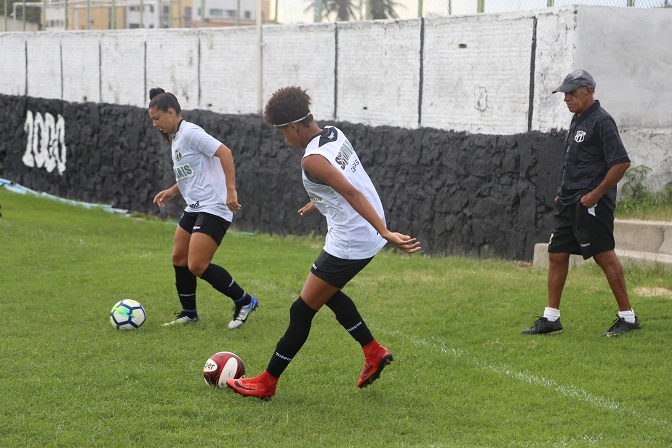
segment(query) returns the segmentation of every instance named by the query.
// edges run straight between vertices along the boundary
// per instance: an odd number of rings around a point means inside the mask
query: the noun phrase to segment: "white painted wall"
[[[201,92],[199,108],[222,113],[237,114],[257,113],[257,58],[256,31],[254,27],[240,27],[236,28],[214,29],[208,28],[200,32],[200,78]]]
[[[29,66],[27,80],[27,92],[28,96],[50,98],[60,98],[62,90],[61,69],[61,51],[60,42],[62,33],[44,32],[46,33],[32,33],[32,37],[26,41],[27,45],[27,66]]]
[[[335,120],[334,100],[335,96],[335,43],[336,37],[335,30],[336,24],[331,24],[303,25],[280,25],[265,27],[263,31],[264,38],[263,57],[263,100],[264,104],[278,88],[291,85],[297,85],[307,90],[313,101],[311,111],[315,117],[324,120]]]
[[[347,121],[375,126],[387,125],[414,128],[418,126],[418,119],[420,35],[420,20],[404,20],[397,21],[355,22],[344,24],[338,23],[338,112],[336,118],[340,121]]]
[[[181,107],[186,110],[199,108],[199,89],[198,85],[199,73],[199,35],[195,33],[187,33],[183,30],[168,30],[164,33],[151,32],[147,34],[146,47],[146,73],[145,104],[149,103],[148,90],[154,87],[160,87],[175,94],[179,99]]]
[[[608,9],[608,15],[603,8],[588,7],[577,10],[576,64],[584,67],[594,75],[597,83],[596,95],[621,127],[672,128],[672,9],[656,9],[647,14],[643,10],[618,8]]]
[[[297,25],[264,25],[261,75],[257,70],[257,35],[255,27],[191,29],[125,30],[100,32],[0,33],[0,93],[62,99],[73,102],[91,101],[147,107],[147,90],[157,85],[176,94],[185,110],[202,109],[231,114],[258,113],[259,95],[264,103],[279,86],[300,85],[313,97],[312,111],[318,120],[342,120],[374,126],[425,127],[489,134],[509,134],[567,128],[571,117],[560,94],[550,93],[575,67],[589,70],[597,80],[597,97],[619,125],[627,148],[635,165],[644,164],[652,168],[651,187],[657,189],[672,180],[672,162],[668,154],[672,139],[672,9],[648,9],[570,6],[518,13],[488,14],[430,18],[422,19]]]
[[[26,95],[26,33],[2,33],[0,36],[0,61],[4,61],[0,65],[0,93],[8,95]]]
[[[99,42],[101,37],[100,33],[90,32],[72,32],[60,34],[62,53],[68,57],[63,60],[62,68],[63,86],[63,100],[71,102],[101,102],[100,77],[101,73],[100,48]]]
[[[424,79],[422,121],[423,126],[438,128],[447,128],[475,133],[513,134],[527,132],[529,112],[533,15],[490,15],[428,19],[426,23],[424,61],[423,67]]]

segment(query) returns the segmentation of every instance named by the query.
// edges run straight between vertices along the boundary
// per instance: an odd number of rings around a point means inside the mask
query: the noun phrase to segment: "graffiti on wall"
[[[59,174],[63,174],[66,169],[65,123],[62,115],[58,114],[56,119],[51,113],[40,114],[28,110],[24,126],[27,137],[26,149],[22,159],[23,163],[28,167],[43,168],[50,172],[57,168]]]

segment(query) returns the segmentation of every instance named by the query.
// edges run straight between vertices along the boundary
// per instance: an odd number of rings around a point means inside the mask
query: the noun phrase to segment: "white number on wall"
[[[62,115],[58,114],[56,120],[50,112],[43,115],[38,112],[34,114],[28,110],[24,127],[27,137],[26,151],[23,156],[22,161],[27,167],[44,168],[50,173],[56,168],[61,175],[66,171],[65,123]]]

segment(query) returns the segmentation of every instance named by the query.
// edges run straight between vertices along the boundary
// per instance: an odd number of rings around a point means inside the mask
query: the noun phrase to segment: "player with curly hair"
[[[382,371],[393,359],[392,353],[375,340],[354,303],[341,289],[370,262],[377,252],[387,243],[404,252],[413,253],[421,250],[420,243],[415,238],[388,230],[381,201],[372,182],[349,141],[339,128],[328,126],[320,128],[310,112],[311,97],[301,87],[285,87],[276,91],[269,100],[265,108],[264,120],[281,134],[294,148],[304,151],[301,165],[303,183],[310,199],[309,203],[297,211],[302,216],[316,209],[327,218],[328,229],[324,248],[313,264],[299,298],[291,305],[289,325],[284,335],[279,341],[265,371],[260,376],[244,379],[228,379],[227,385],[241,395],[269,399],[275,394],[278,379],[307,340],[313,318],[324,304],[333,311],[338,321],[363,348],[365,364],[357,385],[362,389],[380,377]]]

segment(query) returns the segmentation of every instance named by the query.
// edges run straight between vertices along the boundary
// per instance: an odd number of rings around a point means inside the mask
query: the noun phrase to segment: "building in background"
[[[192,26],[197,27],[201,26],[201,8],[204,7],[205,11],[203,22],[203,27],[224,27],[229,26],[252,25],[256,23],[256,0],[193,0],[192,9],[194,13],[192,19]],[[261,5],[262,22],[268,22],[270,15],[270,0],[262,0]]]
[[[42,8],[44,4],[44,30],[84,30],[139,29],[210,27],[221,27],[255,25],[257,0],[47,0],[43,3],[31,1],[31,6]],[[270,0],[262,0],[261,18],[264,23],[269,22],[270,12]],[[201,19],[201,7],[205,10],[205,16]]]

